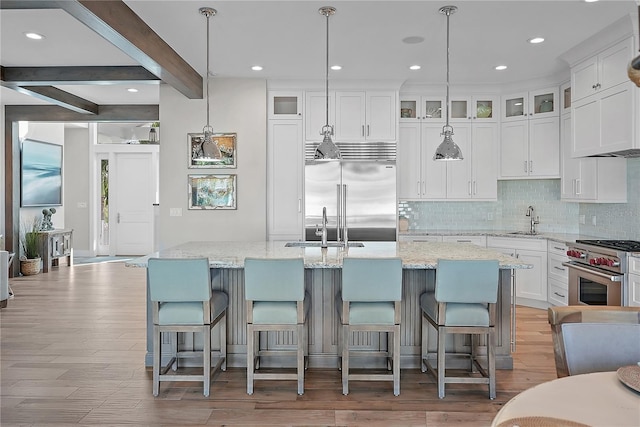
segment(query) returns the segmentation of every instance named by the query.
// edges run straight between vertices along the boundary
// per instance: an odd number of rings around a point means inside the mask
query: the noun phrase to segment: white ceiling
[[[211,69],[215,76],[249,78],[323,80],[325,71],[326,18],[318,13],[320,6],[332,5],[338,12],[330,18],[330,63],[343,65],[342,71],[330,71],[330,79],[352,80],[376,79],[440,84],[445,82],[446,40],[446,17],[437,11],[442,6],[451,4],[460,8],[450,19],[451,84],[509,84],[568,72],[568,65],[559,57],[566,51],[624,16],[637,21],[637,3],[633,0],[586,3],[582,0],[550,1],[449,1],[445,0],[401,1],[192,1],[125,0],[126,4],[136,13],[200,74],[206,74],[205,40],[206,20],[197,10],[204,6],[216,8],[219,14],[211,18]],[[133,60],[62,10],[0,10],[0,64],[4,66],[137,65]],[[158,85],[136,85],[140,92],[133,94],[126,91],[127,86],[58,86],[62,89],[99,104],[129,104],[158,103]],[[30,104],[43,102],[3,87],[0,92],[2,104]],[[39,42],[26,39],[22,34],[28,30],[44,34],[46,38]],[[426,41],[418,44],[406,44],[401,40],[410,36],[422,36]],[[542,36],[547,40],[538,46],[526,42],[533,36]],[[510,68],[499,73],[492,68],[500,63]],[[259,73],[249,69],[256,63],[265,69]],[[408,67],[414,64],[422,65],[421,71],[410,71]]]

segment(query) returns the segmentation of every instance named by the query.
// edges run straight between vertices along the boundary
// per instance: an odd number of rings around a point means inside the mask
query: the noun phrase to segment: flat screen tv
[[[52,206],[62,205],[62,164],[63,146],[34,140],[27,139],[22,142],[21,163],[21,207]]]

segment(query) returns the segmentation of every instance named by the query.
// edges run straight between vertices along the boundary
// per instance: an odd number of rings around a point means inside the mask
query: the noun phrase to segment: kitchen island
[[[530,268],[529,264],[496,251],[465,243],[402,242],[365,242],[363,247],[338,248],[302,247],[285,247],[285,241],[262,241],[258,242],[190,242],[126,262],[127,267],[146,267],[149,257],[172,258],[205,257],[209,259],[212,275],[212,289],[225,291],[229,296],[227,328],[227,358],[229,366],[246,366],[246,340],[243,260],[247,257],[266,258],[303,258],[305,266],[305,286],[311,297],[311,307],[309,315],[309,367],[338,367],[338,319],[334,299],[341,286],[341,267],[343,257],[400,257],[403,262],[403,291],[401,337],[401,363],[403,368],[420,366],[421,338],[421,315],[419,303],[420,294],[435,287],[435,273],[438,259],[498,259],[501,268],[497,307],[496,364],[497,369],[512,369],[511,343],[514,339],[512,289],[515,285],[512,270]],[[375,333],[362,333],[354,337],[360,350],[377,350],[386,346],[386,338]],[[289,333],[271,333],[262,343],[263,348],[273,349],[290,348],[295,344]],[[151,366],[152,356],[152,338],[151,305],[147,300],[147,352],[144,365]],[[184,334],[179,345],[198,348],[198,338]],[[462,340],[449,343],[452,349],[467,350],[469,342]],[[266,366],[283,364],[283,360],[266,358],[261,363]],[[435,353],[436,345],[435,334],[429,334],[429,351]],[[214,335],[212,343],[219,342]],[[217,327],[213,333],[221,333]]]

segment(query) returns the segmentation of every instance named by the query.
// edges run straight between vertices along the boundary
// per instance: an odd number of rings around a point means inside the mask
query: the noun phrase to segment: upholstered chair
[[[400,258],[348,258],[343,259],[342,274],[342,289],[335,299],[341,324],[341,331],[339,341],[341,361],[343,395],[349,394],[349,380],[380,381],[392,381],[394,396],[400,395],[400,338],[402,279],[402,262]],[[350,348],[353,332],[370,332],[387,333],[387,348],[380,351],[365,350],[357,351]],[[390,373],[350,373],[350,356],[381,356],[386,358],[386,366]],[[393,338],[390,342],[389,333]]]
[[[561,307],[548,307],[548,319],[551,327],[557,375],[561,377],[592,372],[609,371],[614,371],[623,366],[634,365],[640,361],[640,307],[585,306],[581,305]]]
[[[472,383],[489,384],[489,399],[496,398],[495,373],[495,327],[496,307],[499,277],[499,265],[497,260],[452,260],[440,259],[437,264],[435,284],[435,290],[424,293],[420,299],[422,315],[422,371],[429,370],[437,379],[439,399],[445,398],[445,383]],[[461,354],[447,353],[445,347],[447,334],[471,334],[471,346],[469,354]],[[455,359],[458,355],[470,359],[470,371],[477,370],[480,375],[446,376],[446,358]],[[429,362],[427,342],[429,325],[432,325],[437,333],[437,369]],[[478,357],[479,336],[486,336],[486,365],[482,365]]]
[[[244,264],[244,274],[247,326],[247,394],[253,394],[255,380],[297,380],[297,393],[301,396],[304,392],[304,374],[308,352],[307,333],[307,321],[310,299],[305,292],[304,273],[304,263],[302,258],[264,259],[246,258]],[[284,349],[280,350],[267,348],[268,344],[260,345],[260,332],[271,332],[282,331],[293,333],[297,341],[294,350]],[[290,373],[287,368],[279,368],[269,369],[273,372],[257,372],[260,367],[260,356],[287,356],[294,355],[296,359],[296,373]]]
[[[220,325],[220,356],[213,370],[226,369],[226,315],[228,304],[228,297],[226,293],[212,290],[209,263],[207,258],[189,259],[172,259],[150,258],[148,262],[148,281],[150,300],[152,304],[153,328],[153,395],[158,397],[160,382],[168,381],[202,381],[204,388],[204,396],[209,396],[212,371],[211,364],[211,332],[214,325]],[[178,336],[180,332],[193,333],[201,333],[203,337],[203,351],[179,350]],[[203,374],[187,374],[178,371],[180,359],[202,357]],[[167,364],[162,366],[162,333],[169,333],[172,339],[172,356]],[[174,372],[168,373],[172,367]]]

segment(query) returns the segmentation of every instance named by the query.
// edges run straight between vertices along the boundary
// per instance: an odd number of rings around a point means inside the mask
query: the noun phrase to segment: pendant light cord
[[[326,116],[325,126],[328,127],[329,125],[329,65],[329,19],[330,13],[327,12],[325,16],[326,16],[326,61],[325,80],[325,84]]]
[[[447,45],[446,52],[446,103],[445,107],[446,115],[446,127],[448,128],[450,127],[449,122],[449,103],[450,99],[449,90],[450,85],[449,70],[450,52],[449,43],[450,45],[449,38],[449,23],[451,14],[450,10],[446,10],[447,21],[447,25],[446,44]]]
[[[209,109],[210,111],[209,96],[209,88],[210,58],[209,49],[210,27],[210,14],[206,15],[207,20],[206,39],[207,37],[206,46],[206,79],[206,124],[207,128],[211,128],[210,123],[210,114]]]

